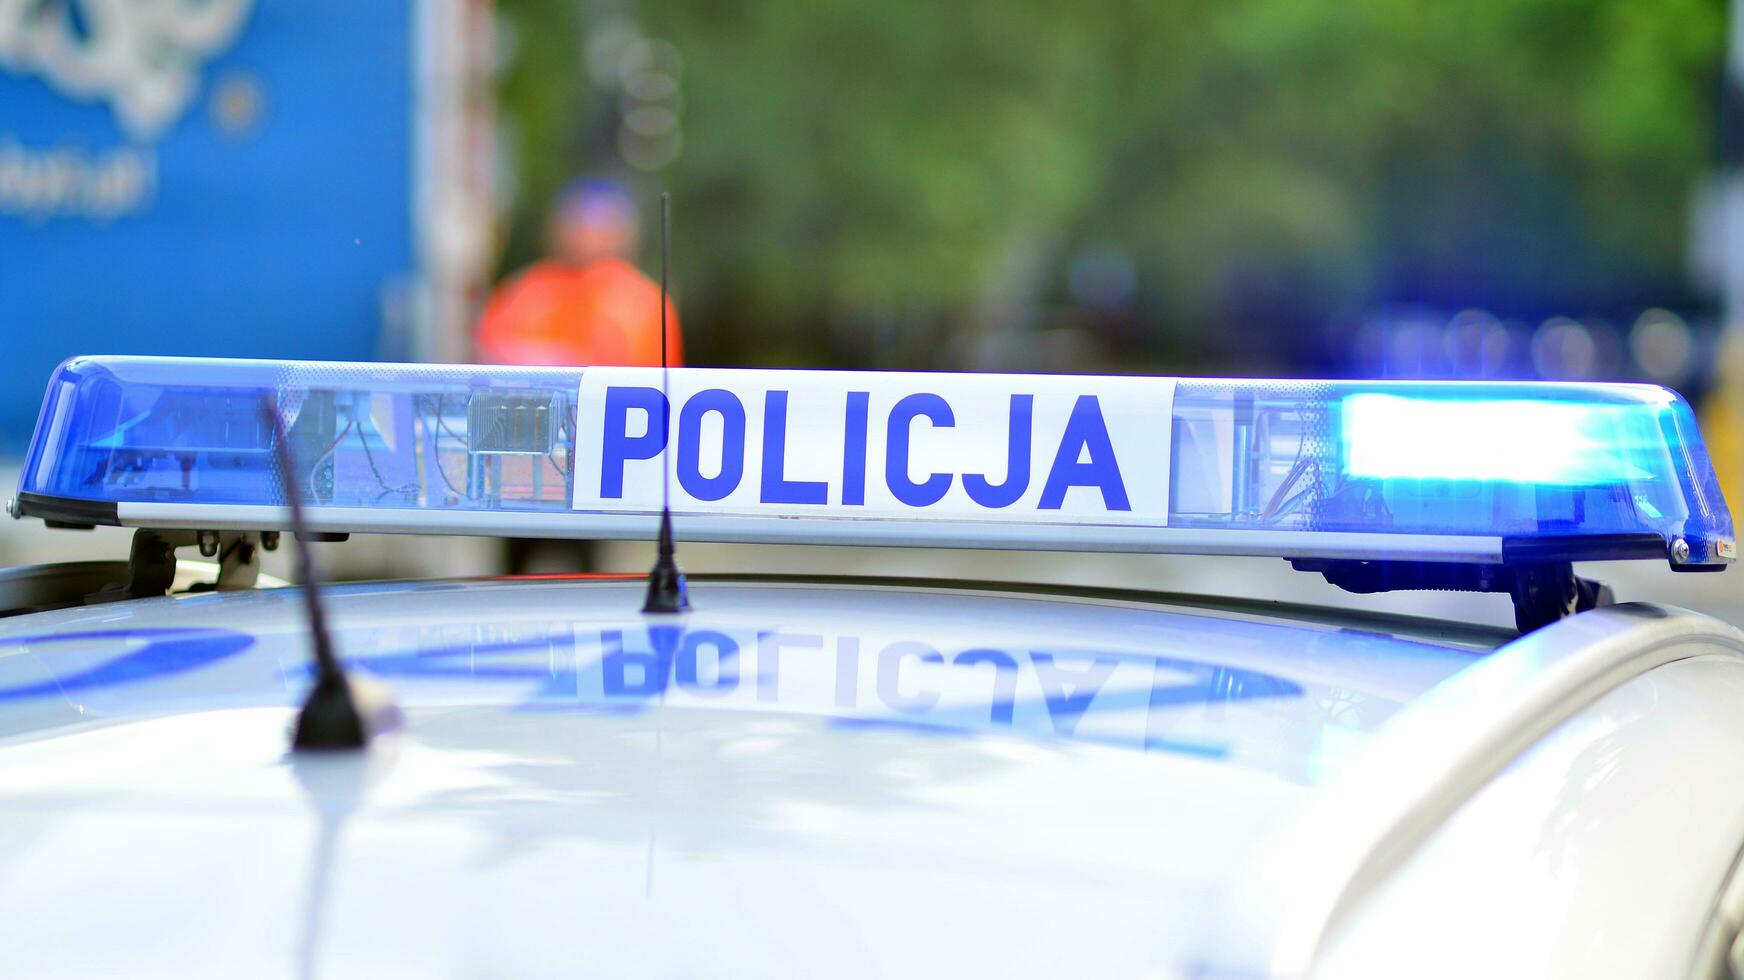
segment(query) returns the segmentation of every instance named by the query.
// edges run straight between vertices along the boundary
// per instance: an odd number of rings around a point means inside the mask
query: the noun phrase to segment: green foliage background
[[[549,195],[572,173],[618,171],[614,147],[597,136],[613,102],[593,89],[582,66],[585,38],[609,17],[628,15],[683,54],[683,153],[661,173],[633,177],[638,190],[674,192],[676,264],[689,341],[698,362],[953,367],[971,357],[973,338],[1080,322],[1064,286],[1072,257],[1092,248],[1130,255],[1139,289],[1133,313],[1102,331],[1118,363],[1194,370],[1282,368],[1334,361],[1351,322],[1381,305],[1484,306],[1504,316],[1631,315],[1645,305],[1693,305],[1685,259],[1692,190],[1714,163],[1725,10],[1718,0],[1501,0],[1436,5],[1415,0],[1020,0],[743,2],[676,0],[628,6],[541,0],[498,0],[513,42],[498,83],[499,108],[517,186],[502,265],[510,270],[535,256]]]

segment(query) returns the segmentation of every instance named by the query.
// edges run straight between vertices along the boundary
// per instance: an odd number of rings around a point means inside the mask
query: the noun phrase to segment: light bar
[[[1687,403],[1666,388],[1617,384],[1249,381],[1147,378],[687,369],[638,368],[544,368],[92,357],[69,360],[53,376],[12,510],[60,523],[208,530],[286,530],[287,523],[262,400],[280,412],[314,531],[615,538],[652,537],[665,476],[680,539],[1474,562],[1668,557],[1680,568],[1717,567],[1733,559],[1733,526]],[[674,450],[662,433],[667,404]]]

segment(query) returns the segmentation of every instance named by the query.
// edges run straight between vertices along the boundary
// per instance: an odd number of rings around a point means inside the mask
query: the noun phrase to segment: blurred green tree
[[[627,12],[682,54],[682,154],[641,185],[672,188],[678,220],[674,258],[698,361],[949,366],[979,359],[974,345],[990,337],[1023,347],[1036,329],[1071,317],[1066,270],[1086,248],[1130,256],[1139,288],[1121,364],[1197,368],[1311,365],[1340,325],[1384,304],[1483,305],[1505,315],[1600,314],[1692,302],[1684,260],[1692,188],[1712,161],[1725,12],[1720,0],[1498,0],[1439,6],[1400,0],[1095,0],[1067,7],[1030,0],[959,0],[946,4],[817,0],[799,4],[674,0],[638,9],[540,0],[499,0],[515,41],[498,90],[517,186],[506,268],[531,257],[549,194],[569,173],[622,167],[611,141],[598,136],[617,103],[593,88],[582,62],[588,33]]]

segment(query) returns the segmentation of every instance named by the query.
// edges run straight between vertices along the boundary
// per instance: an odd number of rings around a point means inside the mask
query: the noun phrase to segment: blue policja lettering
[[[868,414],[869,392],[856,391],[848,393],[846,402],[843,465],[843,485],[842,504],[852,506],[865,504],[865,485],[867,457]]]
[[[965,490],[977,504],[992,509],[1005,508],[1020,499],[1029,486],[1031,463],[1031,439],[1034,395],[1018,394],[1011,397],[1006,479],[1002,485],[994,486],[982,474],[965,474],[963,478]]]
[[[888,419],[886,467],[886,482],[891,493],[901,503],[914,507],[926,507],[938,502],[948,491],[952,481],[951,474],[935,473],[919,483],[912,482],[908,474],[911,424],[916,417],[925,417],[936,427],[954,427],[954,416],[948,403],[939,395],[930,393],[915,393],[900,399],[892,409]]]
[[[687,400],[680,414],[677,441],[677,477],[682,489],[696,500],[718,501],[733,493],[743,477],[746,417],[743,405],[735,394],[716,388],[700,391]],[[708,412],[715,412],[722,417],[721,458],[719,472],[713,477],[702,477],[700,460],[702,421]]]
[[[712,387],[687,398],[678,418],[676,474],[681,489],[693,500],[713,502],[725,499],[742,485],[745,464],[746,408],[736,393]],[[1080,395],[1072,408],[1037,504],[1040,510],[1059,510],[1074,486],[1098,491],[1107,511],[1131,511],[1131,503],[1097,395]],[[670,410],[660,391],[648,387],[610,386],[604,399],[600,481],[601,498],[622,499],[627,462],[655,458],[665,445],[663,413]],[[890,493],[899,503],[916,508],[931,507],[946,496],[956,475],[937,471],[916,482],[909,474],[914,424],[920,418],[939,428],[954,428],[957,420],[949,403],[937,393],[917,392],[897,400],[886,420],[885,480]],[[1004,481],[995,485],[985,473],[963,473],[964,492],[976,505],[993,511],[1009,507],[1024,497],[1032,483],[1035,394],[1011,394]],[[827,481],[793,480],[786,477],[789,391],[765,391],[759,499],[765,504],[827,505],[831,489]],[[843,420],[841,505],[864,506],[868,453],[869,391],[846,392]],[[702,424],[710,412],[722,419],[720,468],[713,477],[702,474]],[[648,419],[645,431],[631,435],[631,413],[640,411]]]
[[[660,391],[653,388],[634,386],[609,386],[604,401],[601,451],[600,496],[607,499],[623,498],[624,464],[630,460],[650,460],[662,450],[665,441],[667,401]],[[637,437],[628,434],[629,413],[633,408],[646,412],[648,422],[646,431]]]
[[[789,481],[785,479],[785,461],[788,391],[771,390],[766,394],[763,437],[761,501],[765,503],[806,504],[825,504],[827,500],[827,483],[820,481]]]
[[[1039,501],[1039,508],[1045,510],[1061,509],[1066,491],[1072,487],[1093,487],[1101,491],[1105,509],[1112,511],[1131,511],[1130,505],[1118,464],[1096,396],[1084,395],[1077,399]]]

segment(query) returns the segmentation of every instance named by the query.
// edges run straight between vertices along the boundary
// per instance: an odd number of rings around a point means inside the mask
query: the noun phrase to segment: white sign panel
[[[1167,524],[1173,380],[1158,378],[696,369],[669,371],[671,452],[661,431],[662,371],[654,368],[585,368],[578,398],[573,507],[582,511],[647,513],[660,509],[662,466],[668,469],[674,514],[695,514],[1162,526]]]

